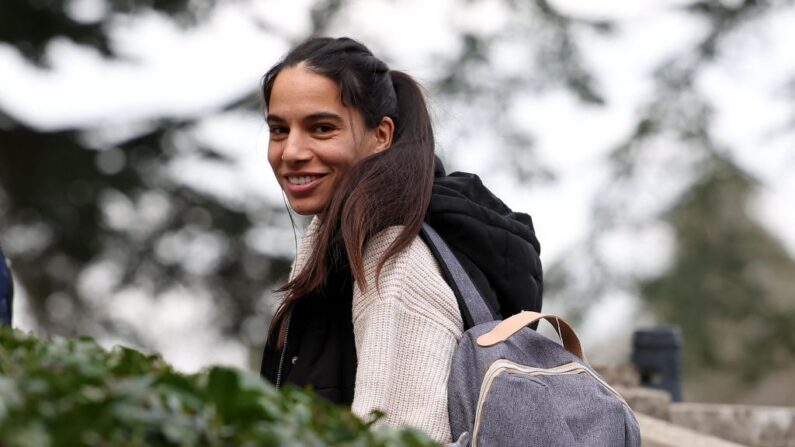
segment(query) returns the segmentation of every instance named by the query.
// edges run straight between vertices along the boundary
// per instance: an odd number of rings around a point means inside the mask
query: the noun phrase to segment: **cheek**
[[[282,151],[278,145],[271,143],[268,146],[268,151],[267,155],[269,163],[272,169],[276,171],[278,167],[281,162],[281,155]]]
[[[368,145],[366,140],[358,139],[354,140],[352,139],[343,146],[339,147],[335,154],[335,161],[346,170],[350,169],[355,165],[374,152]]]

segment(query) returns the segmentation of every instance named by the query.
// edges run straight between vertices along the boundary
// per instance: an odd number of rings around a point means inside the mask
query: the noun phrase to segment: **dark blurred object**
[[[11,326],[13,305],[13,282],[8,264],[1,248],[0,251],[0,326]]]
[[[666,391],[671,394],[672,401],[678,402],[682,400],[681,365],[682,336],[678,327],[660,327],[656,328],[637,330],[633,336],[633,350],[631,360],[638,370],[640,374],[641,385]]]

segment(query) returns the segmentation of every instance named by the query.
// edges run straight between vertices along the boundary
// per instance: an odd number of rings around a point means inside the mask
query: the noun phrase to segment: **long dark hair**
[[[388,149],[367,157],[355,165],[340,182],[322,213],[323,217],[318,229],[315,253],[300,272],[280,290],[286,294],[272,321],[269,332],[269,341],[278,332],[278,345],[282,346],[288,316],[298,301],[319,289],[326,283],[330,265],[342,256],[347,256],[353,278],[362,290],[368,288],[364,271],[364,247],[369,238],[389,226],[400,225],[404,227],[377,264],[376,279],[387,260],[407,247],[420,231],[430,200],[433,180],[434,142],[431,121],[421,87],[408,75],[399,71],[391,70],[362,44],[349,38],[323,38],[315,37],[302,43],[289,52],[285,58],[266,73],[262,82],[263,101],[266,111],[275,79],[283,69],[301,64],[305,68],[339,83],[342,103],[361,113],[366,126],[372,130],[387,116],[395,122],[392,144]]]

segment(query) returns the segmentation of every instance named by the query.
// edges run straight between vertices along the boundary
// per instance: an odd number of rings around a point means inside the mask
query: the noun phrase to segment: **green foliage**
[[[338,446],[435,446],[424,434],[412,430],[374,429],[351,413],[305,391],[293,388],[277,390],[251,372],[216,366],[198,374],[186,375],[176,372],[157,355],[148,356],[131,349],[118,347],[107,353],[90,338],[41,340],[16,330],[0,328],[0,445],[7,447],[72,446]]]

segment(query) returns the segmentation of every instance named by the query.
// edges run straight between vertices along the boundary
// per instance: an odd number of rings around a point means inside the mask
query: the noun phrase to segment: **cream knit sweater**
[[[366,420],[371,411],[378,409],[385,413],[382,423],[398,427],[409,426],[422,430],[438,442],[445,443],[452,442],[447,410],[447,383],[453,352],[463,332],[463,324],[454,294],[443,278],[437,262],[424,242],[418,237],[402,252],[392,257],[384,266],[376,283],[376,269],[379,259],[399,234],[401,227],[390,227],[373,237],[367,244],[364,257],[367,289],[362,291],[359,284],[354,284],[352,311],[355,342],[358,361],[352,411]],[[293,275],[300,271],[313,253],[315,234],[318,222],[316,217],[308,228],[300,244],[293,269]]]

